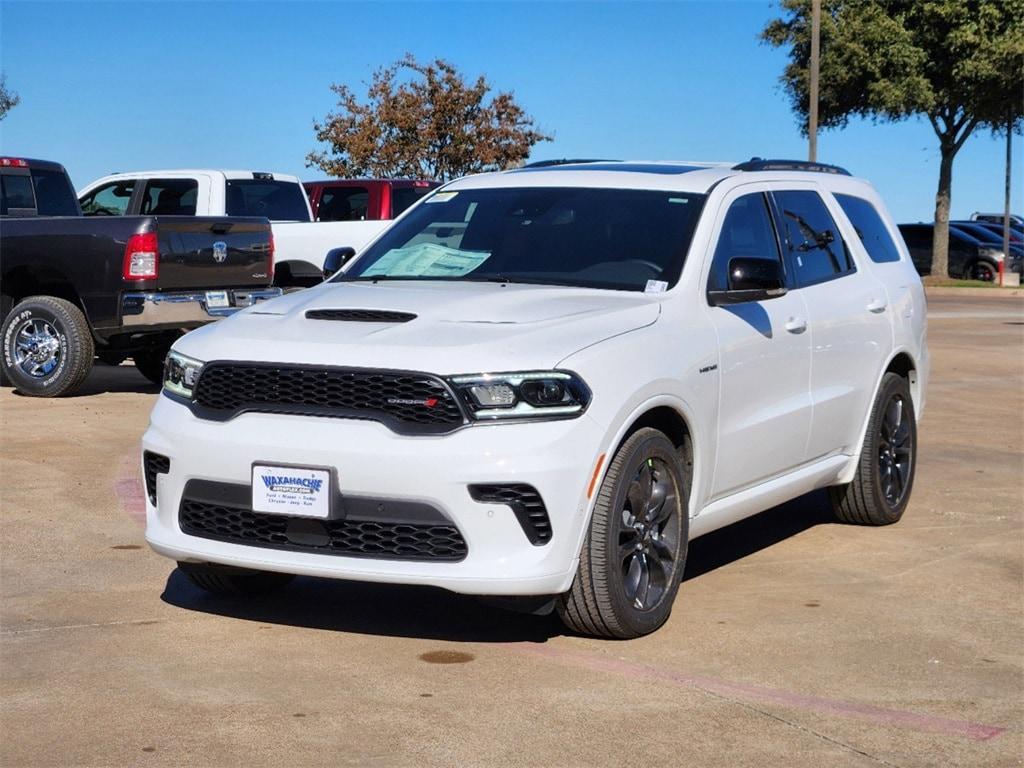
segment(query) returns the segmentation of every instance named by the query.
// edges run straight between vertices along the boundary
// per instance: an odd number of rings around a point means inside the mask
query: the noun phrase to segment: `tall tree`
[[[822,128],[844,127],[853,116],[880,121],[899,121],[915,116],[926,116],[939,141],[940,163],[936,199],[932,274],[948,275],[948,228],[954,159],[972,132],[981,124],[995,125],[1004,120],[1006,100],[1020,99],[1024,88],[1024,0],[824,0],[821,27],[821,57],[819,119]],[[781,79],[806,133],[811,0],[780,0],[784,16],[770,21],[761,33],[761,39],[775,47],[790,47],[790,60]]]
[[[338,98],[338,111],[313,124],[318,141],[328,143],[328,150],[308,153],[306,166],[315,166],[334,176],[377,176],[422,177],[446,180],[466,174],[509,167],[525,160],[536,143],[553,139],[539,130],[510,92],[499,92],[487,99],[492,87],[482,75],[469,85],[454,66],[441,59],[422,65],[409,53],[404,59],[374,72],[365,103],[345,84],[330,86]]]
[[[7,87],[5,74],[0,74],[0,120],[4,119],[9,111],[20,103],[20,97],[14,92],[9,90]]]

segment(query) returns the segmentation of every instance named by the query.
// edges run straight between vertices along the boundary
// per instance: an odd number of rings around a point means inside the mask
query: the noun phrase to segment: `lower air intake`
[[[527,484],[514,483],[510,484],[475,484],[469,486],[469,493],[475,501],[486,503],[505,504],[511,508],[531,544],[541,546],[550,541],[552,534],[551,523],[543,500],[535,488]]]

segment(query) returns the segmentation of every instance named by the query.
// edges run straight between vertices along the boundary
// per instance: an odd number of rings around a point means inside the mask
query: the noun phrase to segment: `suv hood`
[[[463,282],[389,281],[328,283],[263,303],[188,334],[174,346],[178,351],[205,361],[226,359],[409,370],[449,374],[552,368],[575,351],[612,337],[656,322],[661,306],[656,296],[633,292],[531,285]],[[314,319],[306,315],[315,310],[356,310],[406,313],[415,317],[398,321],[329,319]]]

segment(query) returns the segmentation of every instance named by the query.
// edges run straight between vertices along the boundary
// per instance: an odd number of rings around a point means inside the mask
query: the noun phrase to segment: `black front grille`
[[[151,504],[156,505],[156,499],[157,487],[156,478],[159,473],[169,473],[170,458],[153,452],[145,451],[143,455],[144,478],[147,494]]]
[[[307,414],[372,419],[387,423],[398,431],[438,433],[450,431],[464,423],[462,412],[449,389],[441,380],[427,374],[385,371],[305,366],[215,362],[204,368],[193,393],[199,416],[223,420],[246,411]]]
[[[459,530],[451,523],[345,519],[339,520],[318,520],[252,512],[248,507],[211,502],[184,496],[179,511],[179,524],[184,533],[194,536],[245,545],[315,553],[384,559],[444,561],[460,561],[467,555],[467,546]]]
[[[510,506],[529,541],[536,546],[544,545],[551,539],[552,533],[551,523],[542,498],[532,485],[518,483],[509,484],[475,484],[468,487],[472,498],[478,502],[502,504]]]
[[[318,309],[316,310],[309,310],[305,313],[306,319],[341,321],[364,322],[403,323],[414,319],[418,316],[408,312],[363,309]]]

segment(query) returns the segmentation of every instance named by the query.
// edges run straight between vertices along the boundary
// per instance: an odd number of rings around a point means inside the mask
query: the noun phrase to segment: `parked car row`
[[[387,222],[436,186],[435,182],[407,180],[335,180],[303,184],[294,176],[267,172],[197,169],[189,170],[154,171],[112,174],[94,181],[79,192],[79,201],[85,216],[137,215],[141,214],[187,216],[261,216],[271,221],[275,248],[274,284],[282,288],[311,286],[322,280],[325,255],[333,248],[344,245],[359,250],[383,230]]]
[[[182,333],[282,293],[284,289],[307,287],[323,280],[326,254],[341,245],[353,252],[375,238],[393,218],[438,185],[434,182],[410,180],[333,180],[309,184],[320,213],[316,218],[305,188],[294,176],[250,171],[184,170],[113,174],[89,184],[77,195],[63,166],[49,161],[0,157],[1,217],[0,246],[2,250],[0,328],[3,345],[0,374],[26,394],[51,397],[74,392],[83,382],[96,358],[115,365],[130,357],[141,374],[160,384],[167,350]]]
[[[990,282],[997,279],[1001,261],[1004,270],[1024,274],[1024,228],[1011,224],[1009,253],[1003,254],[1003,223],[994,223],[986,218],[969,220],[954,220],[949,222],[948,276]],[[931,274],[934,225],[930,223],[900,224],[899,228],[919,274],[926,275]],[[987,214],[974,214],[975,217]]]

